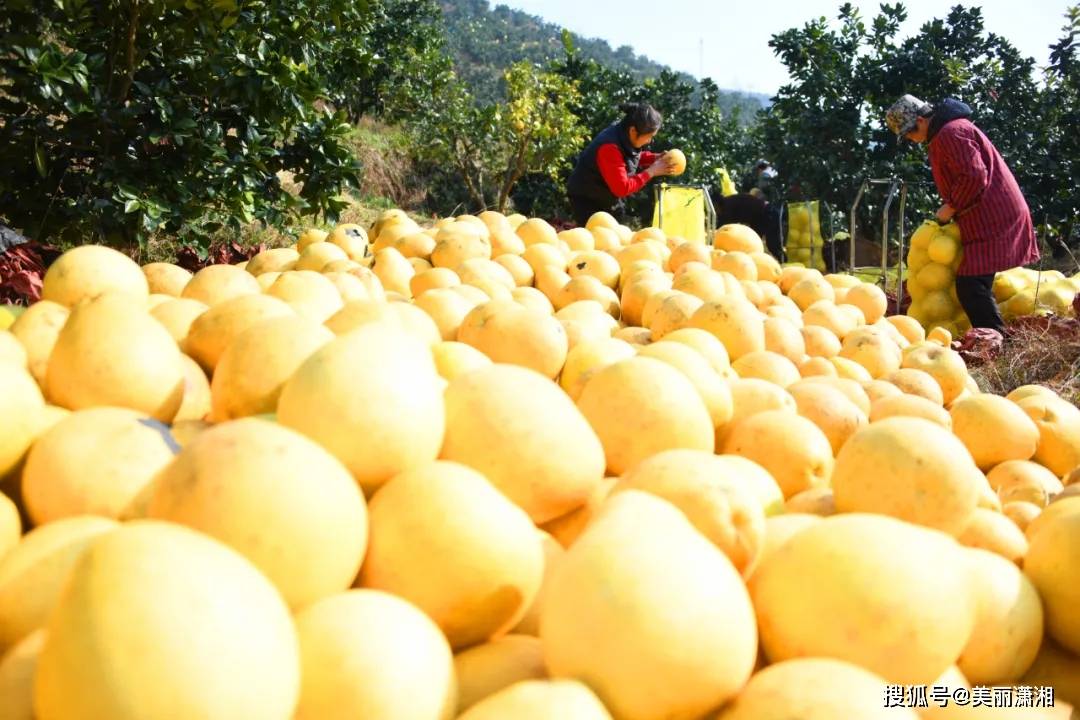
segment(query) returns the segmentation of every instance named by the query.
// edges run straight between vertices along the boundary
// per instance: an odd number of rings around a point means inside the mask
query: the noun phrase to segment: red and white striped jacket
[[[943,200],[956,210],[955,219],[960,227],[964,256],[957,272],[958,276],[987,275],[1037,261],[1040,256],[1029,208],[1013,175],[1000,154],[983,132],[967,119],[959,118],[945,123],[930,140],[928,149],[931,168],[937,188]]]

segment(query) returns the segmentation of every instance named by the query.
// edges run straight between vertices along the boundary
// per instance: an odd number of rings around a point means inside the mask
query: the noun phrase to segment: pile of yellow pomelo
[[[823,253],[824,239],[822,235],[818,201],[798,203],[791,203],[787,206],[788,228],[785,250],[788,260],[824,272],[826,268]]]
[[[1051,314],[1068,317],[1075,316],[1073,302],[1080,289],[1080,272],[1068,277],[1056,270],[1039,271],[1027,268],[1016,268],[998,274],[995,278],[993,290],[1001,314],[1006,320],[1029,315],[1047,315]]]
[[[959,226],[955,223],[941,225],[935,221],[925,221],[912,235],[906,263],[907,270],[906,285],[912,301],[906,315],[916,319],[928,332],[940,327],[952,337],[961,335],[971,328],[971,324],[959,302],[955,286],[955,274],[963,258]]]
[[[624,226],[600,212],[584,227],[560,232],[541,219],[487,212],[419,224],[401,211],[388,211],[370,228],[351,225],[302,232],[297,244],[190,273],[172,264],[139,265],[108,247],[82,246],[66,252],[48,269],[42,298],[0,332],[0,703],[5,720],[264,720],[360,718],[367,720],[732,720],[926,718],[1068,718],[1080,692],[1080,410],[1041,386],[1022,386],[1006,397],[980,393],[960,356],[909,316],[887,317],[884,292],[856,278],[776,263],[747,226],[722,226],[709,245]],[[961,698],[973,688],[1054,689],[1055,708],[886,707],[889,686],[944,686]],[[941,323],[958,322],[938,281],[919,301]],[[955,262],[935,235],[917,248],[945,270]]]

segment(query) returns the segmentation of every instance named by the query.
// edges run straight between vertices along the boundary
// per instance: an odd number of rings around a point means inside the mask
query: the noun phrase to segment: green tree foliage
[[[229,0],[9,0],[0,16],[0,77],[7,79],[0,93],[0,215],[34,237],[130,244],[158,231],[198,234],[260,220],[274,225],[295,214],[319,212],[333,218],[343,205],[338,195],[342,187],[356,181],[358,168],[344,141],[351,129],[344,116],[323,110],[327,62],[371,26],[364,5],[346,0],[247,0],[240,6]],[[295,197],[283,188],[278,173],[291,170],[302,189]]]
[[[529,173],[555,178],[567,167],[569,158],[584,142],[584,129],[570,109],[579,96],[575,83],[524,61],[514,64],[505,74],[508,100],[478,106],[464,85],[454,84],[449,88],[437,107],[422,115],[415,128],[418,148],[424,158],[442,168],[451,168],[467,190],[471,205],[477,209],[494,207],[503,212],[508,206],[511,192],[522,177]]]

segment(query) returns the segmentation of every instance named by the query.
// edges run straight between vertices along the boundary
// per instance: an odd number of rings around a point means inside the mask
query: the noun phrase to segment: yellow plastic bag
[[[658,189],[652,225],[663,230],[665,235],[681,237],[689,241],[707,242],[705,191],[702,187],[676,186],[661,184]]]
[[[737,189],[727,170],[721,167],[717,172],[719,176],[719,183],[722,196],[726,197],[732,195],[737,194]]]

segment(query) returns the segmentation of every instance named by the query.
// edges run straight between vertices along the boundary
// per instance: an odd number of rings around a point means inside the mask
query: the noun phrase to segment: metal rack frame
[[[889,237],[890,231],[889,212],[894,201],[899,197],[898,217],[899,249],[897,272],[896,312],[899,313],[903,294],[900,290],[904,284],[905,264],[904,244],[905,240],[905,208],[909,182],[892,176],[891,178],[865,178],[860,186],[850,212],[849,272],[855,273],[859,270],[869,270],[869,266],[861,268],[855,265],[856,248],[857,210],[866,191],[873,186],[888,186],[888,192],[882,212],[882,262],[881,266],[882,280],[887,286]]]

